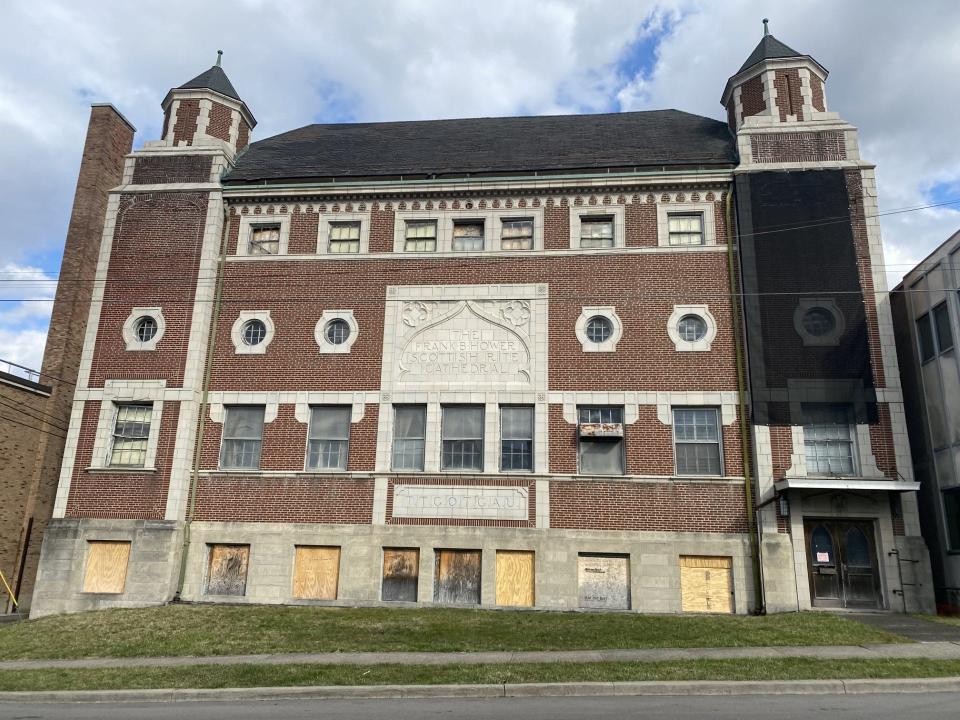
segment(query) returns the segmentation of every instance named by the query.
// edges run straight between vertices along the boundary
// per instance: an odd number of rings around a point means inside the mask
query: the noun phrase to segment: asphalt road
[[[71,704],[0,703],[0,718],[7,720],[161,720],[195,719],[200,720],[326,720],[428,720],[432,718],[467,720],[518,718],[525,720],[624,720],[630,718],[684,720],[771,720],[787,720],[817,718],[836,720],[868,719],[873,720],[941,720],[956,716],[960,701],[960,693],[926,693],[919,694],[672,697],[534,698],[395,700],[305,700],[171,703]]]

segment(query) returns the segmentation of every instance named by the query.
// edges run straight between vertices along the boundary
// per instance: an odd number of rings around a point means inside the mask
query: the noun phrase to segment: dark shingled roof
[[[242,101],[237,92],[228,78],[222,67],[215,65],[210,68],[191,80],[180,86],[176,89],[208,89],[239,101]]]
[[[735,140],[724,122],[675,110],[583,115],[459,119],[402,122],[311,125],[253,143],[238,159],[236,166],[224,179],[227,184],[272,180],[483,174],[500,174],[662,166],[730,165],[736,162]]]
[[[804,55],[794,50],[777,39],[772,35],[765,35],[739,70],[737,74],[758,63],[767,59],[793,57],[804,57]]]

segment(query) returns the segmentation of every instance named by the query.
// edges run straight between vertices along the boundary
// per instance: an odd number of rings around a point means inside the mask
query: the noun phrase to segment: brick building
[[[827,110],[823,66],[766,35],[723,92],[728,124],[674,110],[596,115],[308,126],[248,145],[256,120],[219,65],[166,95],[163,137],[128,155],[121,184],[111,191],[54,517],[46,534],[34,614],[160,603],[170,600],[340,604],[423,603],[745,613],[828,606],[930,609],[931,601],[919,533],[884,280],[872,167],[859,159],[855,129]],[[893,550],[918,555],[919,588],[899,576]]]
[[[0,374],[0,568],[9,579],[22,610],[30,607],[45,526],[52,515],[86,329],[109,191],[121,181],[126,154],[130,153],[135,128],[111,105],[99,104],[92,107],[60,269],[60,279],[54,299],[50,325],[40,372],[12,366]],[[0,610],[11,610],[14,604],[0,586]]]

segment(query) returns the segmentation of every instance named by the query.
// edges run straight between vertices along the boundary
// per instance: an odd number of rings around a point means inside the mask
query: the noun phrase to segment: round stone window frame
[[[359,335],[359,327],[352,310],[324,310],[316,325],[314,335],[321,354],[348,354]],[[341,320],[347,323],[349,334],[341,344],[332,343],[327,336],[327,325],[336,320]]]
[[[674,309],[667,322],[667,333],[677,352],[707,352],[711,350],[712,344],[716,337],[718,328],[716,320],[705,303],[695,305],[675,305]],[[684,339],[679,332],[679,321],[689,315],[697,316],[705,323],[706,332],[700,339],[692,341]]]
[[[161,307],[134,307],[122,327],[122,333],[127,351],[155,351],[158,342],[163,338],[165,331],[165,321]],[[156,324],[156,331],[151,339],[143,342],[138,335],[138,325],[143,318],[151,318]]]
[[[623,334],[623,324],[614,306],[584,306],[575,326],[575,334],[581,345],[583,352],[615,352],[618,344]],[[600,343],[592,342],[587,333],[587,328],[589,321],[598,316],[607,319],[611,325],[611,333],[608,339]]]
[[[804,298],[799,301],[793,315],[793,325],[804,346],[814,346],[826,347],[839,345],[839,341],[845,331],[845,320],[843,312],[832,298]],[[821,335],[815,335],[809,332],[804,323],[804,318],[810,311],[815,309],[824,310],[832,316],[834,321],[834,327],[829,331]]]
[[[275,336],[275,327],[268,310],[261,311],[241,311],[233,324],[231,331],[231,339],[237,355],[251,355],[264,354]],[[244,333],[245,327],[251,320],[259,320],[264,324],[266,332],[262,341],[255,345],[250,345],[244,342]]]

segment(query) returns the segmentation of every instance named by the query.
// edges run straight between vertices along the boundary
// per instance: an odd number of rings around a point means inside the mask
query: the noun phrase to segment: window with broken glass
[[[146,453],[150,430],[152,411],[152,403],[116,405],[116,416],[111,445],[110,466],[139,467],[144,467],[146,459]]]
[[[533,248],[533,241],[534,223],[532,219],[505,219],[502,221],[501,240],[501,250],[529,250]]]
[[[454,222],[453,229],[452,250],[465,252],[474,251],[482,251],[484,248],[484,225],[482,221],[466,221],[462,222]]]
[[[256,256],[271,255],[275,255],[279,254],[280,237],[280,225],[265,225],[263,226],[252,226],[248,246],[247,254]]]

